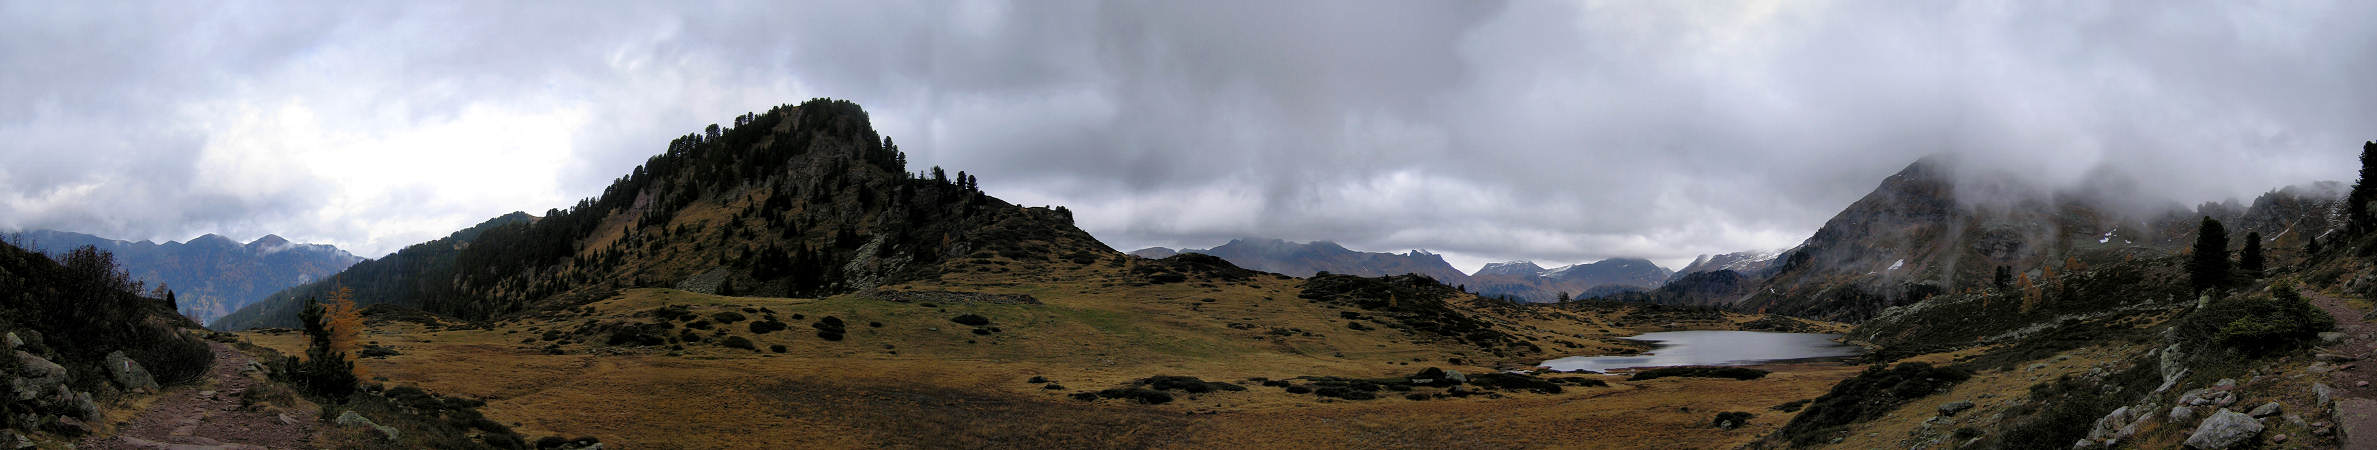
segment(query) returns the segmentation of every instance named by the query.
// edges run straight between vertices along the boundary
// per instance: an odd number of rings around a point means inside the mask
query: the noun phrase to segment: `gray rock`
[[[128,391],[139,392],[153,392],[159,388],[158,384],[150,373],[136,361],[132,360],[121,351],[116,351],[106,355],[106,364],[111,376],[117,384]]]
[[[15,449],[22,449],[35,448],[36,444],[29,438],[14,430],[0,430],[0,448]],[[12,332],[9,336],[10,340],[14,341],[14,336]]]
[[[14,332],[7,332],[4,337],[0,337],[0,341],[4,341],[8,350],[16,350],[24,346],[25,342]],[[21,439],[21,435],[16,436]]]
[[[2131,407],[2124,406],[2095,421],[2087,438],[2100,441],[2116,439],[2119,431],[2131,421]]]
[[[19,372],[24,375],[12,380],[11,384],[17,393],[17,401],[29,401],[64,384],[67,376],[65,368],[47,360],[23,351],[18,351],[14,353],[19,361]]]
[[[2168,414],[2169,422],[2175,424],[2192,424],[2195,419],[2197,414],[2193,407],[2187,406],[2177,406],[2172,408]]]
[[[2318,404],[2323,407],[2331,403],[2335,392],[2333,388],[2323,383],[2314,383],[2312,390],[2317,400]]]
[[[2280,413],[2282,408],[2281,404],[2275,401],[2271,401],[2253,409],[2248,413],[2251,417],[2260,418],[2274,416]]]
[[[2324,362],[2333,362],[2337,363],[2353,361],[2357,359],[2349,356],[2327,353],[2318,353],[2313,356],[2316,360]]]
[[[2247,415],[2234,412],[2224,408],[2214,413],[2200,424],[2185,441],[2186,446],[2201,449],[2225,449],[2245,442],[2262,431],[2264,427],[2257,421]]]
[[[70,405],[81,420],[96,422],[101,419],[101,411],[88,392],[76,392]]]
[[[2217,381],[2212,387],[2217,390],[2224,390],[2228,388],[2232,388],[2236,386],[2236,381],[2231,378],[2224,378]]]
[[[1972,402],[1966,401],[1955,401],[1942,404],[1936,408],[1940,416],[1953,416],[1961,412],[1972,408],[1975,406]]]
[[[2319,340],[2325,343],[2332,343],[2340,341],[2346,338],[2346,334],[2339,332],[2321,332],[2317,334]]]
[[[1470,380],[1465,374],[1456,370],[1444,370],[1446,379],[1449,381],[1457,383],[1466,383]]]
[[[384,434],[388,440],[393,441],[398,438],[398,432],[395,428],[378,424],[350,410],[342,413],[335,419],[335,423],[342,426],[363,426],[372,428]]]

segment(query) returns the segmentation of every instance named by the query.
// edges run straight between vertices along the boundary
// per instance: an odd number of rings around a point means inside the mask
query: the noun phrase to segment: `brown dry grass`
[[[1152,375],[1185,375],[1220,381],[1307,376],[1387,377],[1435,366],[1477,372],[1532,365],[1534,361],[1616,347],[1605,338],[1633,333],[1590,311],[1544,317],[1496,316],[1490,319],[1559,353],[1453,366],[1447,357],[1478,361],[1479,351],[1390,329],[1348,330],[1335,309],[1296,298],[1296,280],[1262,278],[1241,284],[1013,283],[928,283],[901,287],[1033,294],[1045,305],[952,304],[929,307],[846,296],[822,299],[722,297],[659,289],[632,290],[592,305],[595,313],[515,320],[487,328],[436,331],[408,322],[376,323],[364,337],[403,354],[359,363],[390,382],[489,402],[481,411],[529,437],[594,435],[627,448],[804,448],[972,446],[1054,448],[1095,447],[1652,447],[1717,448],[1737,446],[1789,420],[1768,406],[1817,396],[1859,368],[1827,363],[1776,365],[1777,373],[1762,380],[1665,379],[1600,388],[1572,388],[1562,394],[1412,401],[1396,396],[1361,402],[1330,400],[1247,383],[1249,391],[1191,395],[1166,405],[1076,401],[1063,394],[1107,388]],[[737,323],[726,328],[759,344],[760,353],[695,343],[674,357],[663,348],[622,349],[575,343],[562,355],[541,354],[542,341],[522,343],[545,330],[573,328],[586,321],[650,321],[632,314],[669,305],[686,305],[698,314],[765,307],[793,326],[791,330],[754,336]],[[845,342],[819,340],[807,324],[829,314],[849,323]],[[1758,413],[1747,429],[1724,431],[1707,426],[1721,410]],[[983,314],[1004,332],[981,337],[947,319],[960,314]],[[302,351],[300,336],[248,334],[249,340],[286,352]],[[1047,390],[1024,379],[1045,375],[1068,389]],[[1555,338],[1589,345],[1576,350],[1548,345]],[[1315,336],[1268,334],[1272,328],[1306,330]],[[764,351],[769,345],[786,345],[785,355]]]

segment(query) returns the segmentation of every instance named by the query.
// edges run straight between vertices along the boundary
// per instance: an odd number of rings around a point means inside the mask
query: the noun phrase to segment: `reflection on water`
[[[1582,370],[1604,372],[1612,369],[1707,365],[1745,365],[1772,361],[1855,356],[1862,348],[1832,341],[1840,335],[1831,334],[1755,332],[1745,331],[1677,331],[1649,333],[1627,339],[1657,343],[1659,348],[1640,355],[1616,356],[1585,356],[1561,358],[1544,362],[1543,366],[1562,371]]]

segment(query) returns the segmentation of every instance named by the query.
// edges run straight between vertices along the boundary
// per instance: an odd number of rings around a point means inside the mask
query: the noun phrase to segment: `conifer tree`
[[[2367,141],[2364,145],[2360,158],[2361,166],[2358,179],[2346,197],[2347,235],[2358,236],[2377,229],[2377,217],[2372,217],[2367,205],[2373,200],[2377,200],[2377,186],[2371,186],[2371,177],[2377,174],[2377,141]]]
[[[2217,220],[2205,216],[2201,223],[2191,259],[2188,266],[2193,287],[2198,291],[2210,288],[2220,287],[2226,284],[2230,269],[2230,263],[2226,249],[2228,244],[2224,226]]]
[[[2250,232],[2245,238],[2245,242],[2239,258],[2238,266],[2247,276],[2258,279],[2262,276],[2265,268],[2265,262],[2263,252],[2260,244],[2261,238],[2258,232]]]

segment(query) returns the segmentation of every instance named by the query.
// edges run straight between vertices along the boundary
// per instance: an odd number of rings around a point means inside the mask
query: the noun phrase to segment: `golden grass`
[[[1290,394],[1243,380],[1305,376],[1389,377],[1438,366],[1478,373],[1617,346],[1605,338],[1635,333],[1591,312],[1566,312],[1544,318],[1494,316],[1490,320],[1542,345],[1559,338],[1590,347],[1488,362],[1477,349],[1388,329],[1351,331],[1332,307],[1295,298],[1297,281],[1267,277],[1239,284],[1135,286],[1106,282],[1007,283],[988,276],[895,287],[1032,294],[1044,305],[946,304],[930,307],[849,296],[815,299],[721,297],[662,289],[639,289],[593,304],[593,314],[517,319],[482,329],[434,330],[413,323],[378,323],[363,337],[403,353],[358,364],[392,384],[416,385],[441,394],[487,400],[482,412],[530,437],[593,435],[626,448],[837,448],[887,446],[1108,447],[1733,447],[1778,427],[1790,417],[1767,407],[1817,396],[1860,368],[1830,362],[1774,365],[1775,374],[1760,380],[1665,379],[1636,383],[1609,376],[1612,388],[1570,388],[1567,392],[1415,401],[1395,396],[1356,402]],[[754,336],[739,322],[725,328],[758,343],[760,352],[694,343],[674,357],[664,348],[624,349],[578,343],[562,346],[568,354],[543,355],[537,334],[593,321],[651,321],[634,313],[681,304],[698,314],[763,307],[792,325],[790,330]],[[1246,384],[1249,390],[1187,396],[1166,405],[1076,401],[1063,394],[1109,388],[1152,375],[1182,375]],[[829,314],[848,323],[845,342],[819,340],[807,324]],[[1707,424],[1721,410],[1757,413],[1748,428],[1724,432]],[[947,319],[963,313],[987,316],[1003,331],[982,337]],[[257,344],[296,354],[304,344],[299,336],[244,334]],[[1053,391],[1023,380],[1044,375],[1067,388]],[[1272,328],[1309,330],[1314,336],[1268,334]],[[784,355],[766,351],[771,344],[789,347]]]

